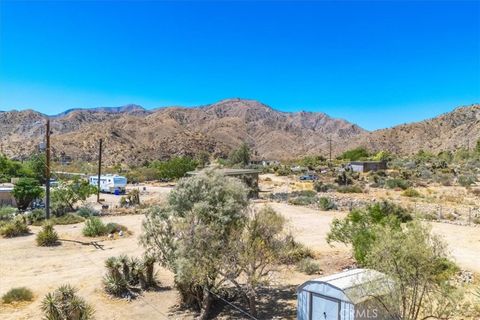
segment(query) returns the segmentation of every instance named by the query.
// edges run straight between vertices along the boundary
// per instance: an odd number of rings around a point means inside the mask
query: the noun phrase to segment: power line
[[[244,310],[239,307],[238,307],[225,299],[219,295],[213,292],[208,289],[206,289],[208,292],[214,295],[219,299],[226,303],[235,309],[239,311],[244,314],[250,318],[254,320],[259,320],[259,319],[255,317],[251,314]]]

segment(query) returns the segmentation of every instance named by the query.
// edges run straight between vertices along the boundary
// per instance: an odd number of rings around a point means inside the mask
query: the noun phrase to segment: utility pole
[[[45,205],[46,219],[50,219],[50,119],[47,119],[46,126],[46,150],[45,148],[46,156],[46,165],[45,169],[46,187],[46,200]]]
[[[99,153],[98,166],[98,170],[97,191],[97,202],[100,202],[100,186],[101,172],[102,154],[102,145],[103,139],[100,139],[99,142]]]
[[[331,135],[327,140],[329,144],[329,161],[331,164],[332,158],[332,140]]]

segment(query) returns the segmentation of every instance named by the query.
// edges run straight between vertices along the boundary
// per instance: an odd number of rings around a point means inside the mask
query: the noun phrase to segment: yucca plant
[[[37,234],[36,241],[38,246],[54,246],[59,244],[58,239],[59,238],[57,232],[55,231],[52,223],[49,222],[44,224],[41,231]]]
[[[41,308],[45,315],[45,319],[50,320],[89,320],[94,319],[94,309],[82,298],[76,295],[76,289],[69,285],[63,285],[53,292],[46,295],[43,300]]]
[[[156,284],[154,270],[154,265],[155,261],[156,261],[154,257],[150,255],[145,255],[143,259],[142,264],[144,268],[145,275],[147,287],[155,286]]]

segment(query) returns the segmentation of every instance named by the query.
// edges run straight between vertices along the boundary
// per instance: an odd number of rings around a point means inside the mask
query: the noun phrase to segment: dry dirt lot
[[[138,243],[138,237],[141,232],[142,215],[128,215],[126,216],[112,216],[101,218],[106,222],[113,221],[125,225],[134,233],[130,236],[115,240],[97,239],[103,249],[97,249],[90,245],[83,245],[78,243],[63,241],[61,246],[50,248],[40,248],[35,245],[35,234],[39,231],[39,227],[32,227],[32,235],[10,239],[0,239],[0,296],[13,287],[25,286],[31,288],[35,295],[34,302],[14,307],[0,304],[0,319],[41,319],[40,306],[42,296],[65,282],[79,288],[79,294],[95,307],[97,319],[145,319],[192,319],[193,315],[183,312],[176,312],[177,295],[173,287],[172,275],[167,270],[159,269],[158,278],[165,290],[150,292],[131,302],[109,298],[102,291],[101,280],[105,271],[103,264],[106,258],[122,254],[141,255],[143,250]],[[349,248],[343,246],[331,247],[324,241],[333,217],[343,217],[346,213],[337,211],[323,212],[312,209],[280,203],[269,203],[272,207],[287,218],[290,222],[292,232],[298,240],[316,251],[318,260],[325,274],[336,272],[351,264]],[[276,273],[273,278],[273,289],[262,296],[263,304],[260,311],[264,318],[271,318],[274,314],[280,319],[295,319],[295,288],[304,281],[315,276],[309,276],[296,272],[292,267]],[[480,228],[467,227],[441,223],[434,223],[433,228],[434,232],[441,234],[448,243],[453,255],[461,267],[480,273],[480,256],[478,252],[480,245]],[[61,239],[85,241],[92,241],[80,235],[83,224],[56,226]],[[237,319],[242,317],[225,306],[216,311],[217,317],[225,319]],[[148,195],[152,197],[166,194],[169,190],[153,188]],[[264,205],[258,202],[257,206]]]

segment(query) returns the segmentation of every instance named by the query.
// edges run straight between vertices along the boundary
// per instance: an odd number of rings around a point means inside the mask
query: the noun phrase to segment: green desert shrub
[[[29,234],[30,230],[26,222],[26,219],[22,216],[18,216],[13,219],[13,220],[3,223],[2,224],[0,228],[0,235],[3,237],[8,238],[26,235]]]
[[[124,233],[128,232],[128,228],[126,226],[113,222],[109,222],[111,223],[106,224],[105,229],[106,227],[106,233],[109,234],[113,233],[117,233],[121,231]]]
[[[26,216],[29,223],[33,225],[41,225],[44,220],[45,220],[46,216],[45,210],[43,209],[34,209]]]
[[[107,234],[107,228],[106,226],[99,218],[95,217],[90,217],[85,221],[85,225],[82,231],[83,235],[89,237],[94,237],[101,236]]]
[[[293,236],[288,236],[285,243],[284,249],[282,253],[280,258],[280,262],[284,264],[295,264],[304,259],[309,258],[313,258],[314,256],[313,251],[304,245],[294,240]]]
[[[291,198],[289,201],[290,204],[297,205],[308,205],[315,204],[318,200],[318,198],[316,197],[302,196],[297,196],[299,197]]]
[[[83,298],[77,296],[76,292],[77,290],[69,285],[63,285],[51,293],[48,293],[43,299],[41,307],[45,317],[43,318],[50,320],[89,320],[94,319],[94,308],[86,302]]]
[[[55,246],[59,244],[58,238],[59,239],[58,235],[54,228],[52,223],[50,222],[46,222],[43,226],[41,231],[37,234],[36,241],[38,246]]]
[[[84,218],[75,214],[72,214],[68,213],[64,215],[59,217],[54,217],[51,219],[53,224],[57,225],[61,225],[76,224],[84,221]]]
[[[408,188],[402,192],[402,195],[408,197],[421,197],[421,195],[416,189],[410,188]]]
[[[320,192],[326,192],[330,190],[334,190],[335,188],[335,186],[330,184],[325,184],[321,181],[316,181],[313,186],[315,191]]]
[[[17,288],[13,288],[3,295],[2,298],[3,303],[8,304],[13,303],[11,302],[29,301],[33,300],[33,294],[31,290],[25,287],[19,287]]]
[[[410,182],[404,179],[396,178],[392,179],[390,179],[386,180],[385,184],[388,188],[392,189],[396,189],[398,188],[404,190],[405,190],[411,186]]]
[[[77,215],[82,217],[84,218],[88,218],[94,216],[99,216],[99,212],[91,207],[89,206],[83,206],[78,209],[76,213]]]
[[[17,211],[16,208],[15,208],[8,206],[3,206],[1,207],[0,208],[0,221],[6,221],[11,220],[13,219],[16,212]]]
[[[308,275],[311,275],[320,273],[321,269],[319,263],[314,260],[315,259],[310,258],[306,258],[301,260],[296,264],[296,269],[299,271]]]
[[[326,197],[320,197],[318,202],[319,204],[320,209],[324,210],[325,211],[331,210],[336,208],[335,202],[331,199]]]
[[[351,186],[342,186],[337,188],[337,192],[344,193],[363,193],[363,189],[359,186],[355,185]]]
[[[476,178],[473,176],[472,176],[463,175],[458,178],[458,182],[461,186],[465,187],[469,187],[470,186],[476,182]]]

